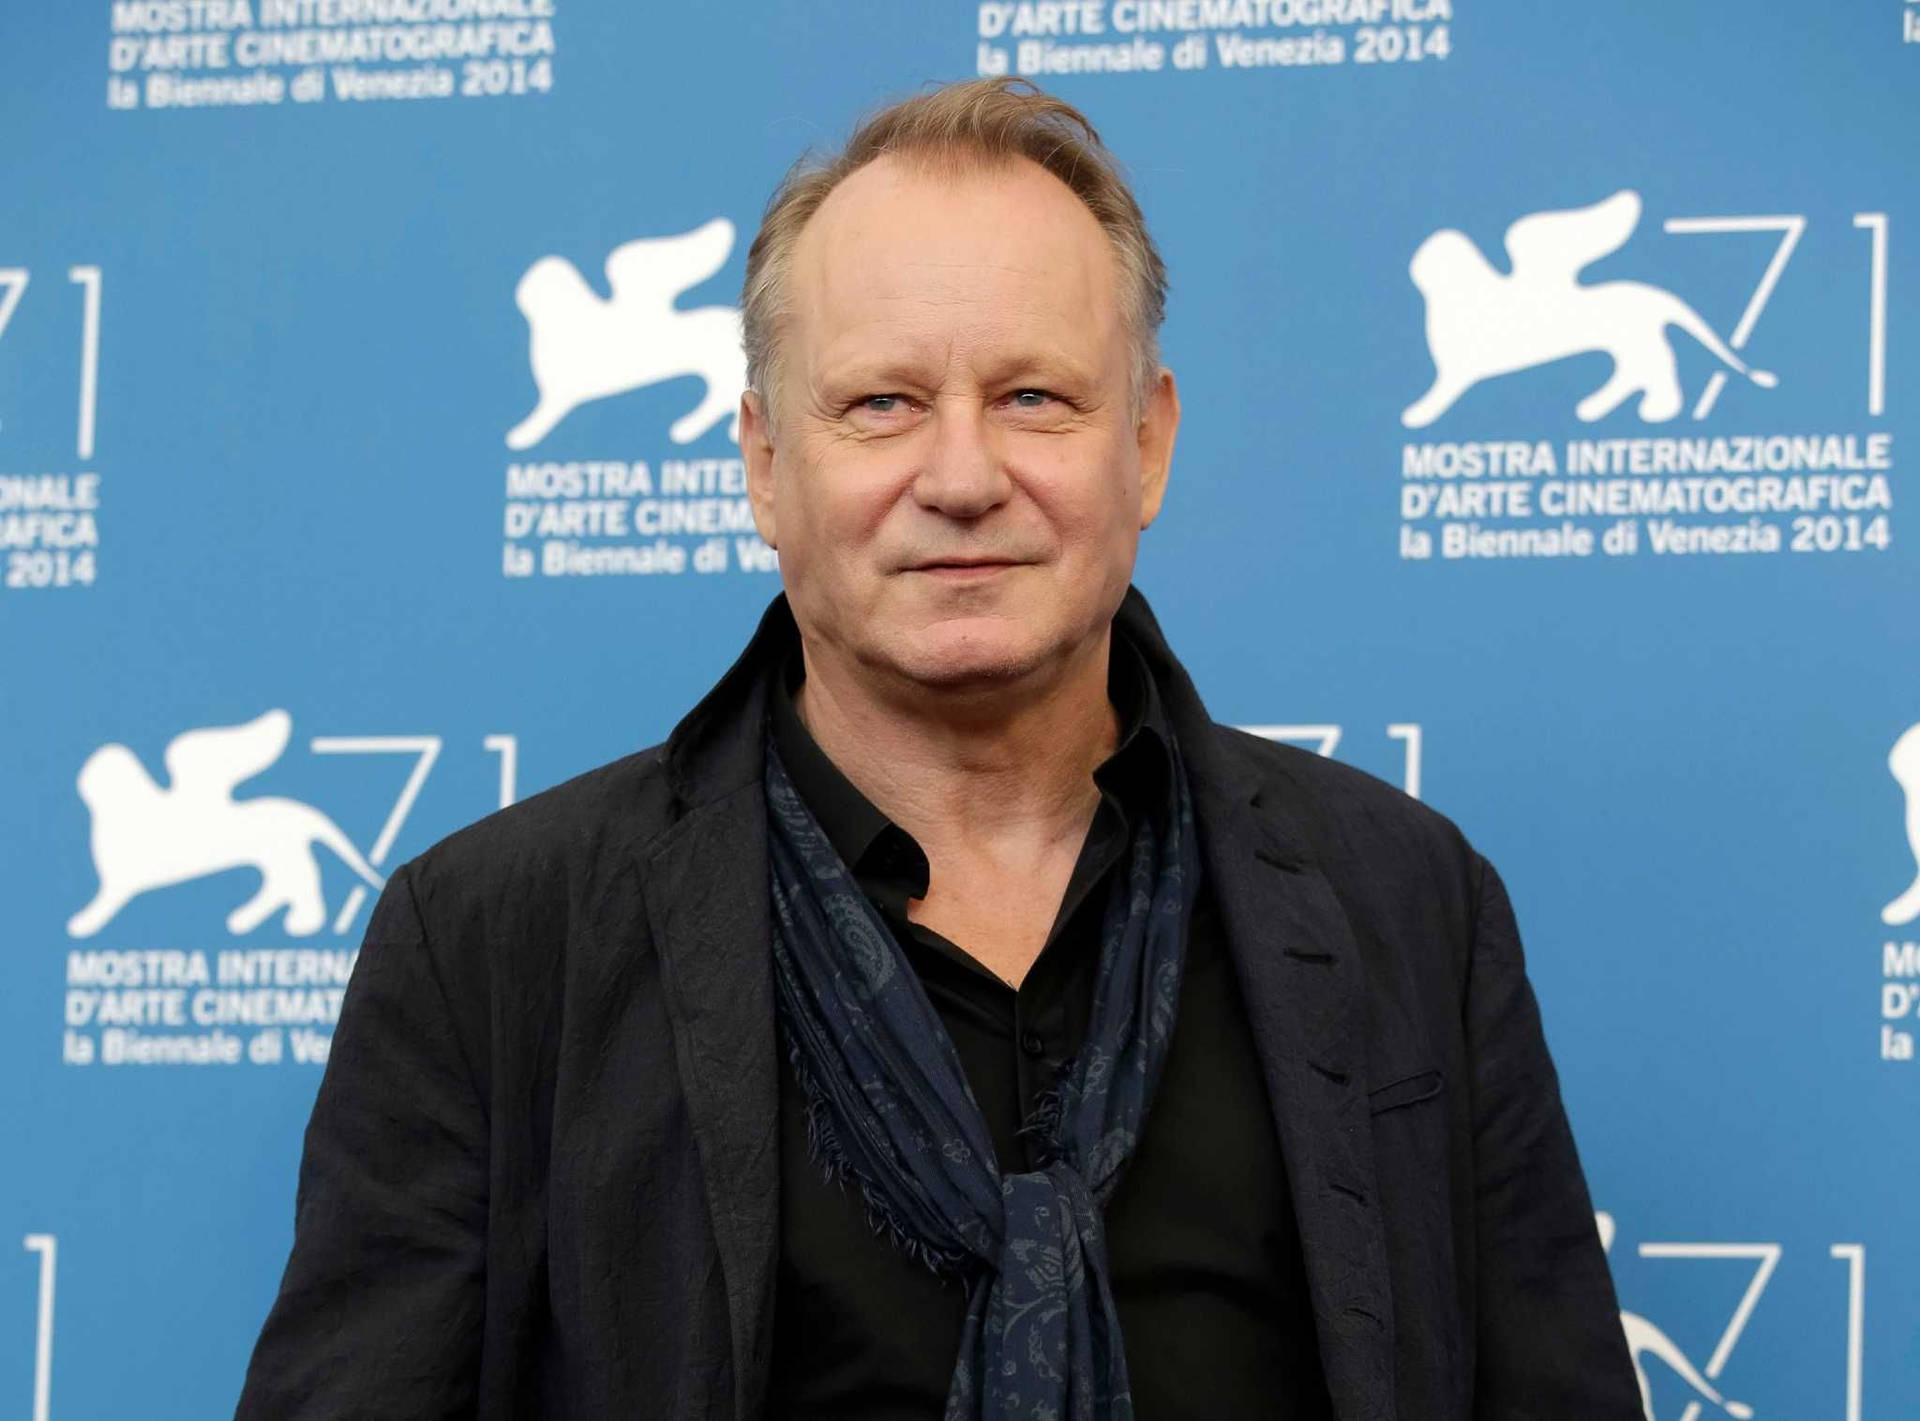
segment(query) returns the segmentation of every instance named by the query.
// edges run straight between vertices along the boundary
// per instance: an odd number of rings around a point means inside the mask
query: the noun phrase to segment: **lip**
[[[989,577],[996,573],[1026,565],[1021,563],[1004,560],[954,560],[915,565],[906,570],[949,580],[977,580]]]

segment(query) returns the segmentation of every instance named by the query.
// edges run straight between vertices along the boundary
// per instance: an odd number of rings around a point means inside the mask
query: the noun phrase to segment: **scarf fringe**
[[[807,1141],[810,1160],[822,1169],[823,1178],[845,1189],[849,1179],[857,1186],[870,1228],[876,1236],[885,1235],[903,1254],[942,1277],[960,1276],[973,1258],[965,1249],[944,1249],[923,1240],[896,1215],[884,1193],[853,1165],[840,1140],[829,1101],[817,1083],[797,1041],[786,1031],[787,1054],[807,1101]]]

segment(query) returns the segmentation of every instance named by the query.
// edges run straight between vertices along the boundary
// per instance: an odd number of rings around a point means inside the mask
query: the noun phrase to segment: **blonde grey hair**
[[[1122,314],[1132,345],[1131,394],[1137,416],[1159,365],[1158,332],[1165,315],[1167,271],[1119,165],[1083,113],[1022,79],[994,78],[949,83],[889,106],[861,122],[838,153],[825,158],[807,154],[789,170],[771,198],[748,254],[742,302],[743,337],[749,385],[769,408],[781,374],[780,329],[787,310],[787,285],[792,254],[802,229],[834,189],[849,175],[881,156],[895,155],[942,172],[1029,159],[1059,179],[1084,203],[1108,237],[1117,263]]]

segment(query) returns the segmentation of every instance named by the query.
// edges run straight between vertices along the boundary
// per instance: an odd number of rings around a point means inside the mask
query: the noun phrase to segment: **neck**
[[[977,851],[1068,841],[1077,845],[1099,799],[1091,773],[1116,747],[1119,722],[1107,694],[1111,634],[1107,631],[1041,684],[975,692],[921,693],[902,698],[876,694],[832,658],[802,644],[806,677],[796,696],[796,710],[822,750],[871,802],[936,856],[946,845]]]

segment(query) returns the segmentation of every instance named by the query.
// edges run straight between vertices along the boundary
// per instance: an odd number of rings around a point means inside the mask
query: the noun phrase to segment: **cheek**
[[[1060,543],[1063,554],[1076,561],[1104,563],[1130,549],[1138,533],[1139,502],[1137,468],[1120,449],[1104,447],[1069,460],[1063,459],[1032,465],[1040,475],[1030,485],[1031,494]]]
[[[846,554],[853,554],[879,537],[888,514],[896,502],[896,482],[877,461],[848,458],[843,450],[832,462],[810,461],[777,484],[775,506],[781,532],[783,567],[789,556],[789,546],[800,560],[818,563],[830,577],[836,565],[852,570]]]

